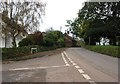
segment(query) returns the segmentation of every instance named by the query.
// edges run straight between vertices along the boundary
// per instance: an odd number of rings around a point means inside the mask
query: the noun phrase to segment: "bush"
[[[61,47],[65,47],[65,43],[63,38],[59,38],[57,42],[57,44]]]
[[[20,41],[18,45],[19,45],[19,47],[31,45],[42,45],[43,43],[43,36],[41,32],[40,31],[36,31],[36,32],[33,33],[35,34],[30,34],[25,38]]]
[[[21,40],[18,45],[19,45],[19,47],[31,45],[35,44],[34,43],[34,42],[32,38],[25,38]]]
[[[64,37],[63,33],[60,31],[56,30],[54,31],[53,29],[49,29],[51,30],[46,31],[46,33],[44,37],[43,36],[44,42],[44,46],[55,46],[64,47],[64,39],[60,37]]]
[[[54,44],[54,40],[49,38],[44,38],[44,46],[53,46]]]

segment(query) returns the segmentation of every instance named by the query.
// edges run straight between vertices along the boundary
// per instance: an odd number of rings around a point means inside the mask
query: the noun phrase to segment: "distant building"
[[[76,42],[75,39],[74,39],[66,33],[64,35],[65,46],[69,47],[76,46]]]

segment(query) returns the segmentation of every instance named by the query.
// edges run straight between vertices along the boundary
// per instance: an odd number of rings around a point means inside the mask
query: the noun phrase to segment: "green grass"
[[[86,45],[88,46],[84,47],[92,51],[93,51],[104,54],[115,57],[119,57],[119,50],[120,50],[118,46],[92,46]]]

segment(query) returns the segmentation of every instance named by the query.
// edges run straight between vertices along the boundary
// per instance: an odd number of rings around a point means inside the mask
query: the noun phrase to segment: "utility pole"
[[[62,31],[62,25],[60,28],[60,31]]]
[[[61,38],[62,26],[60,28],[60,38]]]

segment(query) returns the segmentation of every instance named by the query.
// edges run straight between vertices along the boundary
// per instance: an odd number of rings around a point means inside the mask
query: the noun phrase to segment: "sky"
[[[71,20],[75,18],[76,16],[77,18],[77,14],[80,8],[81,9],[83,5],[83,3],[87,0],[44,0],[45,3],[46,1],[46,6],[45,13],[46,13],[44,17],[43,18],[43,22],[40,27],[40,31],[45,31],[51,27],[53,27],[54,30],[60,30],[60,27],[62,27],[62,32],[66,32],[64,31],[68,28],[64,26],[67,24],[66,21],[67,20]]]

